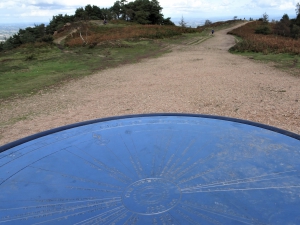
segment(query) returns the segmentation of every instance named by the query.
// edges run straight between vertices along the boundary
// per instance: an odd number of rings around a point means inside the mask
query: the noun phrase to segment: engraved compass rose
[[[60,128],[43,133],[0,147],[0,225],[23,224],[69,224],[82,225],[95,224],[108,225],[159,224],[163,225],[196,224],[214,225],[227,224],[300,224],[300,139],[298,135],[263,125],[229,118],[198,115],[168,114],[129,116],[96,120]]]

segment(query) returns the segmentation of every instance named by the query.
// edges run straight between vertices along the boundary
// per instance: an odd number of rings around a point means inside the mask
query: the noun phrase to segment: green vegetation
[[[276,67],[280,69],[285,70],[290,73],[296,76],[300,76],[300,56],[298,55],[294,55],[286,53],[276,54],[268,54],[258,53],[248,52],[244,52],[242,53],[237,53],[240,55],[246,56],[250,58],[251,59],[257,60],[262,62],[271,63]]]
[[[108,43],[93,48],[85,47],[81,47],[72,49],[60,50],[55,45],[47,46],[29,46],[8,52],[4,54],[0,54],[0,60],[1,64],[0,71],[0,99],[15,96],[21,96],[33,94],[42,89],[46,90],[49,87],[53,88],[62,82],[82,77],[93,73],[97,71],[127,63],[137,62],[141,59],[146,57],[157,56],[167,51],[167,49],[162,47],[160,44],[150,40],[132,41],[128,40]]]

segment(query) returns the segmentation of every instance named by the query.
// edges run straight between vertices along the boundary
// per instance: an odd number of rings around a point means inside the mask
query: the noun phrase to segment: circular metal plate
[[[156,114],[111,118],[76,124],[42,133],[1,147],[0,152],[0,224],[156,224],[300,224],[300,139],[298,135],[264,125],[233,119],[200,115]]]

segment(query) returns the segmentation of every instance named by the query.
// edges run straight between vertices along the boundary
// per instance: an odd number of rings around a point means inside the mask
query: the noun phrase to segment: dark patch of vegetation
[[[43,42],[52,43],[53,39],[52,35],[47,34],[46,32],[46,28],[44,24],[40,24],[42,25],[36,25],[33,27],[28,27],[24,29],[20,29],[18,33],[9,38],[3,43],[1,43],[0,47],[0,51],[3,50],[10,50],[14,48],[16,48],[24,44],[39,42]]]

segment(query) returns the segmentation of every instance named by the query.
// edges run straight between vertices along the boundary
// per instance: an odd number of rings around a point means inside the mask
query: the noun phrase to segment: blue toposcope
[[[0,147],[0,224],[126,224],[280,224],[300,224],[300,136],[286,131],[264,125],[236,119],[204,115],[176,114],[154,114],[150,115],[136,115],[95,120],[71,125],[44,132]]]

